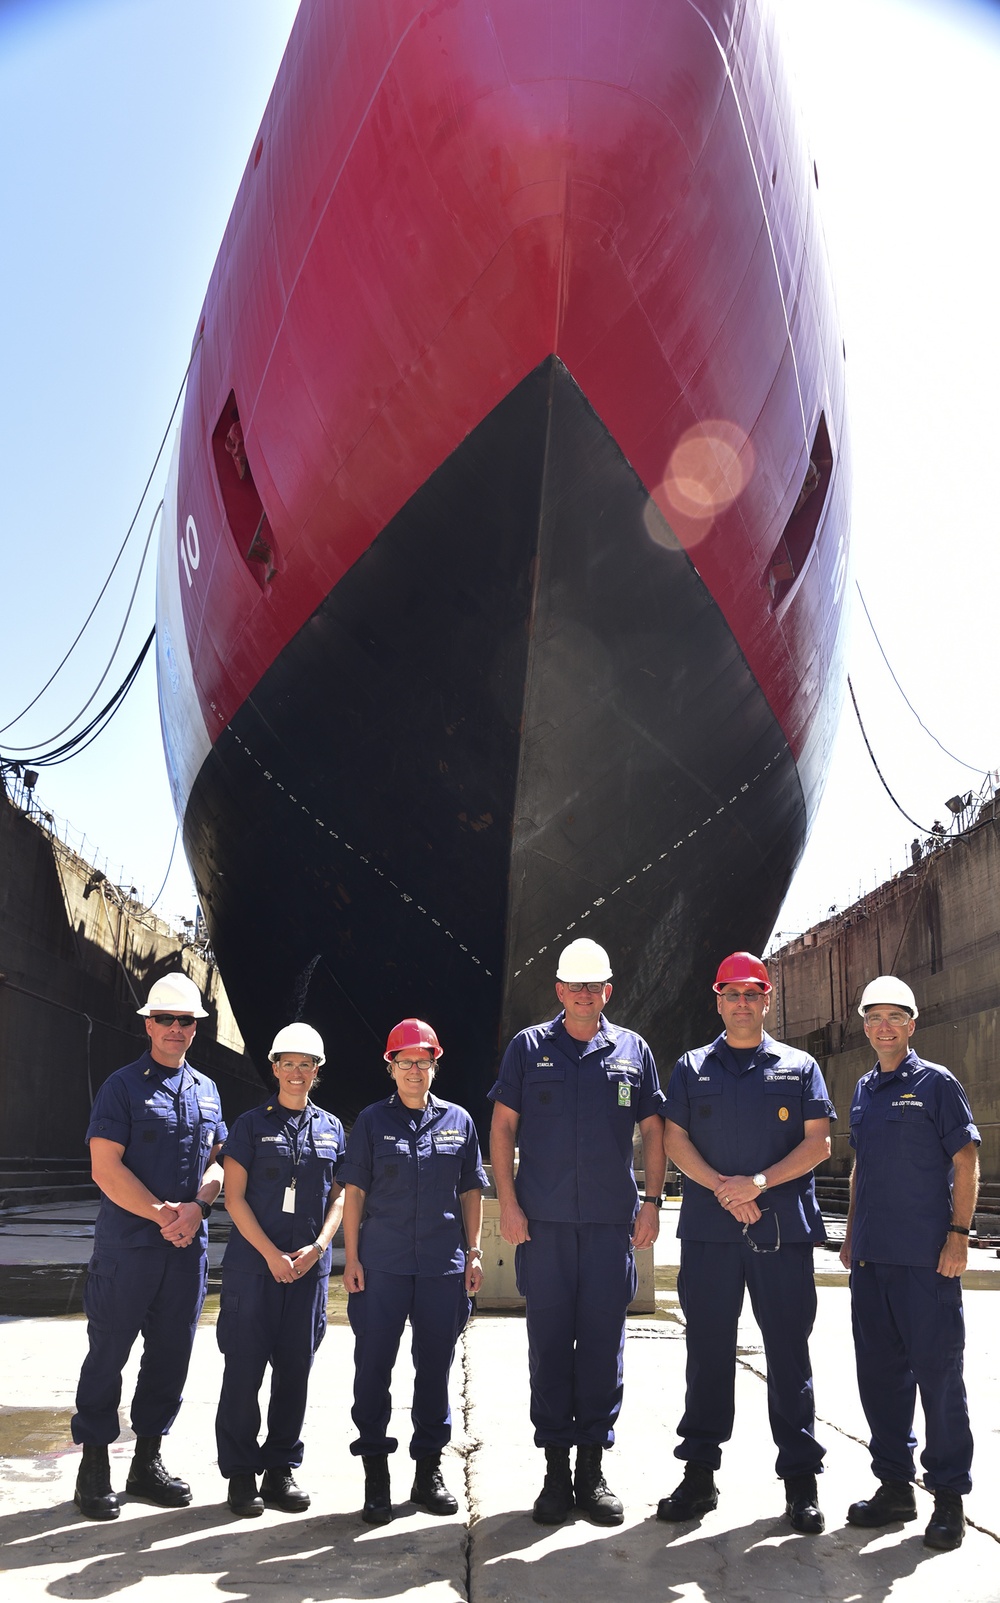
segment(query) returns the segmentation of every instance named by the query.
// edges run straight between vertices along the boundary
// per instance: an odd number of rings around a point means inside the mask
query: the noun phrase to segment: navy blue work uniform
[[[612,1445],[623,1393],[623,1360],[626,1313],[637,1283],[631,1236],[639,1204],[633,1168],[633,1140],[636,1123],[663,1113],[663,1098],[652,1053],[643,1038],[604,1019],[592,1039],[579,1042],[566,1031],[562,1012],[556,1019],[520,1032],[509,1044],[489,1097],[518,1113],[519,1164],[515,1181],[517,1200],[528,1221],[530,1240],[515,1248],[517,1285],[526,1302],[532,1421],[536,1446]]]
[[[354,1124],[336,1179],[366,1192],[365,1209],[359,1235],[359,1258],[364,1271],[365,1290],[349,1294],[348,1315],[355,1334],[355,1384],[352,1417],[359,1433],[350,1450],[356,1456],[380,1456],[395,1452],[398,1442],[387,1434],[391,1413],[390,1380],[406,1318],[410,1320],[415,1371],[410,1456],[415,1460],[440,1452],[452,1437],[448,1379],[457,1342],[472,1309],[464,1283],[465,1260],[461,1195],[488,1187],[474,1124],[466,1110],[430,1095],[426,1109],[409,1109],[396,1094],[365,1109]]]
[[[926,1425],[926,1446],[921,1456],[927,1489],[969,1493],[973,1447],[963,1374],[965,1332],[960,1278],[938,1275],[936,1266],[951,1220],[951,1178],[954,1153],[981,1139],[962,1085],[946,1068],[923,1061],[911,1050],[891,1074],[876,1066],[857,1083],[850,1113],[850,1142],[856,1153],[851,1251],[852,1314],[860,1396],[871,1432],[872,1468],[878,1479],[905,1482],[914,1480],[914,1409],[918,1387]]]
[[[224,1478],[301,1465],[303,1456],[302,1427],[306,1409],[308,1381],[314,1355],[326,1331],[331,1249],[302,1277],[287,1285],[275,1281],[262,1255],[233,1227],[224,1257],[217,1341],[226,1363],[216,1423],[219,1468]],[[309,1102],[304,1110],[287,1108],[276,1098],[238,1117],[220,1156],[232,1158],[247,1171],[245,1199],[266,1237],[283,1252],[294,1252],[316,1240],[327,1214],[336,1168],[345,1150],[344,1128],[336,1117]],[[259,1446],[260,1413],[259,1392],[268,1362],[272,1370],[266,1440]],[[294,1212],[283,1211],[284,1196],[294,1180]]]
[[[140,1330],[145,1344],[130,1414],[136,1436],[166,1435],[178,1413],[207,1280],[207,1226],[203,1223],[192,1243],[183,1248],[164,1241],[157,1223],[125,1210],[103,1195],[99,1207],[84,1299],[90,1349],[81,1370],[71,1430],[76,1444],[106,1446],[118,1438],[122,1371]],[[216,1084],[186,1064],[175,1070],[159,1065],[147,1050],[139,1060],[115,1072],[97,1091],[85,1139],[104,1138],[124,1147],[123,1162],[158,1200],[183,1202],[195,1198],[213,1149],[227,1134]]]
[[[761,1219],[744,1235],[743,1226],[719,1204],[711,1190],[686,1177],[678,1225],[682,1247],[677,1291],[686,1322],[686,1398],[675,1456],[717,1469],[734,1424],[737,1327],[746,1289],[762,1336],[766,1360],[769,1421],[777,1449],[776,1472],[782,1478],[819,1470],[826,1450],[816,1440],[812,1373],[808,1345],[817,1309],[812,1244],[826,1240],[812,1172],[768,1189],[760,1198]],[[759,1173],[780,1161],[803,1141],[806,1121],[837,1117],[821,1072],[814,1059],[764,1035],[759,1048],[732,1050],[724,1035],[678,1059],[667,1088],[666,1118],[685,1130],[699,1154],[723,1176]]]

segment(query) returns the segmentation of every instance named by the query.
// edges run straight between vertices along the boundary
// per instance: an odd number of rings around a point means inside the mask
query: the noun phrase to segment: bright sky
[[[0,321],[5,381],[0,391],[0,452],[4,489],[3,629],[0,633],[0,724],[15,716],[53,671],[94,602],[135,510],[181,381],[208,276],[297,5],[288,0],[61,0],[0,2]],[[774,0],[820,178],[820,197],[847,346],[854,459],[854,569],[894,671],[924,722],[955,756],[980,768],[1000,765],[999,723],[993,709],[1000,567],[994,475],[1000,432],[1000,317],[997,310],[996,172],[1000,143],[1000,15],[974,0]],[[165,875],[175,832],[159,737],[152,653],[120,715],[86,753],[41,775],[39,799],[113,878],[154,897]],[[778,929],[801,930],[903,866],[915,830],[895,809],[876,778],[847,702],[826,797]],[[899,697],[857,604],[849,655],[854,687],[879,764],[900,804],[924,827],[947,815],[944,799],[983,781],[937,749]],[[46,696],[0,743],[44,750],[86,700],[111,654],[166,473],[164,460],[94,629]],[[124,676],[154,620],[152,548],[120,652],[91,710],[99,708]],[[191,915],[190,878],[178,849],[160,911]]]

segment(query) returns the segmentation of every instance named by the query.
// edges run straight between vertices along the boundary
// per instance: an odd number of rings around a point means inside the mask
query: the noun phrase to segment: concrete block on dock
[[[517,1291],[514,1268],[516,1250],[502,1239],[499,1226],[500,1206],[497,1199],[486,1196],[483,1203],[484,1215],[481,1241],[482,1249],[483,1285],[477,1297],[477,1308],[485,1310],[524,1310],[524,1300]],[[650,1314],[655,1312],[655,1293],[652,1249],[643,1249],[635,1254],[638,1273],[637,1293],[628,1311],[634,1314]]]

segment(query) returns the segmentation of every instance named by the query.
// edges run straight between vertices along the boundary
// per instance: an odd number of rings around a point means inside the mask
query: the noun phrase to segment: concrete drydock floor
[[[626,1524],[603,1531],[576,1517],[553,1531],[532,1524],[529,1511],[542,1479],[542,1456],[530,1443],[524,1323],[517,1315],[479,1315],[467,1331],[453,1377],[454,1441],[445,1458],[446,1479],[464,1505],[453,1519],[436,1519],[407,1504],[410,1465],[402,1450],[393,1460],[396,1519],[376,1530],[360,1522],[361,1470],[349,1456],[352,1343],[339,1286],[331,1300],[332,1325],[315,1363],[301,1482],[314,1496],[308,1514],[239,1520],[229,1514],[215,1460],[213,1421],[221,1377],[211,1297],[197,1339],[184,1408],[164,1452],[169,1469],[190,1479],[196,1496],[190,1509],[169,1512],[126,1500],[119,1520],[102,1525],[81,1520],[71,1502],[78,1455],[69,1442],[68,1423],[87,1335],[80,1315],[37,1316],[26,1310],[0,1319],[0,1567],[5,1598],[113,1598],[194,1603],[219,1597],[269,1603],[405,1598],[503,1603],[548,1599],[585,1603],[627,1595],[630,1603],[751,1603],[822,1599],[846,1603],[904,1603],[941,1594],[969,1603],[1000,1600],[1000,1437],[997,1406],[1000,1351],[992,1336],[1000,1307],[1000,1261],[979,1253],[966,1283],[969,1388],[977,1452],[966,1542],[955,1554],[933,1554],[921,1542],[932,1500],[918,1489],[919,1520],[881,1532],[855,1531],[843,1522],[848,1503],[873,1488],[854,1380],[846,1280],[832,1254],[817,1254],[820,1310],[813,1346],[821,1436],[829,1451],[820,1493],[829,1528],[821,1538],[797,1537],[782,1520],[783,1489],[774,1476],[759,1337],[751,1319],[742,1327],[736,1431],[720,1472],[720,1507],[697,1524],[668,1527],[655,1521],[655,1501],[675,1486],[681,1470],[672,1455],[683,1387],[684,1339],[675,1299],[673,1221],[666,1211],[658,1259],[658,1315],[630,1320],[626,1356],[626,1390],[616,1449],[605,1460],[609,1482],[626,1503]],[[62,1239],[52,1219],[3,1220],[0,1253],[17,1285],[28,1271],[56,1281],[87,1248],[86,1235]],[[395,1392],[400,1440],[407,1441],[409,1354],[403,1349]],[[132,1448],[128,1428],[112,1451],[114,1486],[123,1489]]]

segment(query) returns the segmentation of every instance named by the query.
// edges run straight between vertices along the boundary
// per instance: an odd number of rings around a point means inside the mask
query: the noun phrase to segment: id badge
[[[618,1105],[622,1107],[629,1107],[631,1104],[631,1083],[625,1080],[621,1080],[618,1085]]]
[[[282,1212],[288,1214],[293,1214],[295,1210],[295,1185],[293,1183],[285,1188],[282,1206]]]

